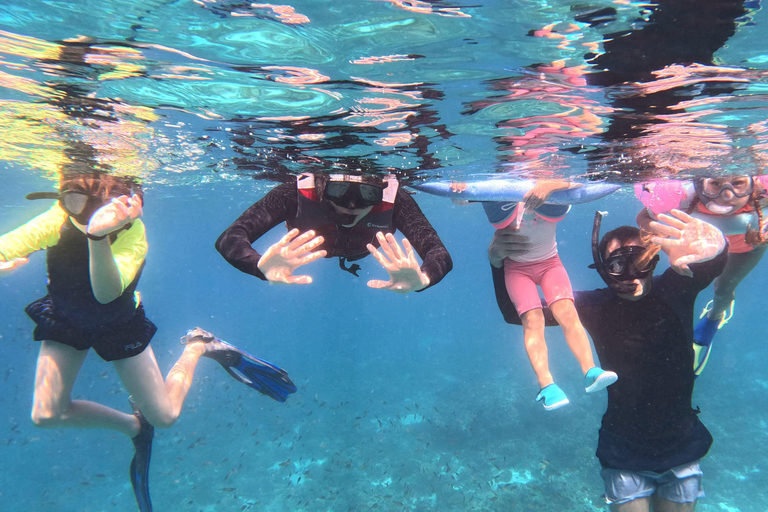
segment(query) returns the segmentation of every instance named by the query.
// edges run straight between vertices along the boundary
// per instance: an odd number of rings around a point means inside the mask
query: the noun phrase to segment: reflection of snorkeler
[[[555,382],[549,370],[547,346],[545,340],[544,318],[537,287],[541,288],[548,306],[563,331],[567,344],[578,361],[585,378],[584,387],[588,393],[600,391],[618,380],[615,372],[607,372],[596,366],[593,359],[591,345],[574,306],[570,280],[560,260],[555,239],[556,224],[570,211],[570,206],[545,204],[551,192],[572,188],[571,184],[563,181],[537,180],[536,185],[526,194],[524,203],[482,203],[494,228],[511,234],[526,236],[530,242],[528,250],[523,254],[509,254],[502,258],[502,254],[489,253],[489,258],[493,267],[503,267],[507,292],[520,318],[523,327],[525,348],[541,388],[535,400],[542,401],[545,410],[553,410],[566,405],[570,402],[562,390]],[[506,236],[500,232],[497,237]]]
[[[729,240],[729,259],[722,273],[714,282],[714,299],[708,303],[694,332],[694,348],[696,352],[695,371],[697,375],[701,373],[709,358],[713,339],[716,333],[732,316],[736,287],[757,265],[766,251],[765,226],[761,209],[768,203],[765,196],[768,177],[730,176],[731,177],[701,178],[693,182],[669,181],[644,183],[636,187],[637,195],[646,207],[638,216],[638,224],[648,230],[648,223],[660,213],[666,213],[674,208],[684,209],[695,216],[699,216],[721,229]]]
[[[356,264],[346,267],[346,260],[355,261],[371,253],[390,275],[390,281],[370,280],[367,286],[378,289],[387,289],[401,294],[422,290],[439,282],[452,268],[451,258],[437,234],[410,195],[399,188],[395,177],[383,179],[373,176],[349,174],[303,174],[296,182],[279,185],[240,216],[217,240],[216,247],[228,262],[242,271],[273,283],[294,284],[309,284],[313,279],[307,275],[297,276],[292,273],[301,266],[323,257],[340,257],[340,268],[355,274],[360,267]],[[291,231],[262,255],[251,247],[252,243],[281,222],[285,222]],[[398,229],[405,235],[402,249],[392,234]],[[413,249],[422,257],[423,264],[419,267]]]
[[[157,328],[147,319],[135,291],[143,268],[147,247],[144,225],[141,220],[143,197],[139,186],[129,179],[91,173],[62,177],[59,194],[44,193],[32,194],[31,198],[57,197],[59,201],[49,210],[17,229],[0,237],[0,276],[27,262],[26,256],[40,249],[47,249],[48,295],[30,304],[25,310],[36,324],[34,339],[42,342],[38,359],[32,413],[34,424],[47,428],[105,428],[115,430],[132,438],[136,451],[131,467],[131,478],[140,510],[151,511],[147,481],[154,427],[168,428],[177,420],[191,383],[199,357],[206,356],[219,362],[238,380],[281,402],[296,389],[285,372],[253,357],[199,329],[192,330],[182,339],[186,344],[182,355],[164,380],[149,343]],[[94,402],[70,399],[74,384],[90,347],[105,361],[111,361],[132,398],[133,414],[126,414]]]

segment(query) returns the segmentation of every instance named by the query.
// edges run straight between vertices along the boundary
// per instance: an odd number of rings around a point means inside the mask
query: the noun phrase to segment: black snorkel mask
[[[381,180],[376,178],[356,175],[334,174],[330,174],[326,183],[323,197],[333,202],[337,205],[349,209],[362,209],[379,204],[383,201],[383,194],[386,184]]]
[[[383,200],[384,191],[387,186],[383,180],[374,177],[345,174],[329,174],[324,187],[322,197],[322,210],[327,217],[334,222],[343,226],[351,225],[355,220],[357,215],[338,212],[330,203],[331,202],[340,207],[350,210],[360,210],[380,204]]]
[[[657,253],[643,270],[638,269],[635,263],[646,252],[647,248],[640,246],[627,246],[621,247],[612,252],[607,258],[603,259],[600,249],[600,231],[603,212],[597,211],[593,222],[592,243],[593,264],[588,267],[596,270],[607,285],[618,294],[633,294],[637,288],[637,284],[630,282],[636,279],[643,279],[652,274],[660,258]]]
[[[28,194],[25,198],[29,200],[44,199],[53,199],[58,200],[61,207],[69,216],[82,225],[87,226],[94,213],[100,208],[110,202],[112,198],[89,194],[83,191],[65,189],[58,193],[50,192],[41,192]]]

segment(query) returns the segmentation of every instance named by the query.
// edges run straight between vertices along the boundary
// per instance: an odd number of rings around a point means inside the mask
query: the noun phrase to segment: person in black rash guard
[[[353,174],[301,174],[295,183],[280,184],[243,213],[216,241],[216,248],[229,263],[241,271],[272,283],[295,284],[310,284],[311,276],[292,274],[297,268],[323,257],[339,257],[341,269],[357,275],[358,265],[346,266],[346,261],[354,261],[372,254],[390,275],[390,281],[370,280],[367,286],[377,289],[386,289],[403,294],[413,291],[420,291],[439,282],[452,268],[452,260],[437,234],[412,197],[399,188],[397,180],[391,176],[384,178]],[[262,255],[250,245],[283,221],[290,231]],[[401,231],[405,237],[402,249],[394,237],[395,230]],[[414,248],[424,262],[420,267],[414,255]]]
[[[702,497],[700,460],[709,450],[713,439],[691,406],[694,381],[692,344],[694,304],[697,294],[706,288],[722,271],[727,260],[726,241],[718,228],[674,209],[671,215],[662,215],[651,227],[660,235],[645,243],[638,228],[623,226],[607,233],[598,246],[601,212],[596,215],[593,237],[594,266],[609,286],[598,290],[574,293],[574,300],[580,319],[591,337],[603,368],[616,372],[621,378],[608,389],[608,406],[602,421],[596,454],[602,466],[606,500],[614,512],[692,511],[698,498]],[[527,242],[524,237],[500,230],[495,233],[489,251],[497,302],[507,323],[520,324],[520,319],[506,292],[502,262],[508,255],[527,251]],[[659,276],[653,276],[658,250],[658,245],[666,251],[673,266]],[[546,325],[557,325],[551,313],[544,306]]]

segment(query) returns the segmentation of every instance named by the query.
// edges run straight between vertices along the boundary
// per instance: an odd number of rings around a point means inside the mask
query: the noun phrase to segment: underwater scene
[[[757,512],[768,511],[768,385],[763,254],[768,246],[768,95],[768,15],[760,0],[548,0],[298,0],[289,5],[223,0],[6,0],[0,7],[0,458],[0,512],[194,512],[501,511],[539,512],[652,511]]]

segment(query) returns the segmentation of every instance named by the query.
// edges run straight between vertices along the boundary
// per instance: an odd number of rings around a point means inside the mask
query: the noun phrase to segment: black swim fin
[[[154,431],[154,427],[147,421],[133,402],[131,402],[134,412],[141,424],[141,429],[138,435],[132,438],[135,450],[135,453],[130,466],[130,476],[135,496],[140,512],[153,512],[149,491],[149,469]]]

